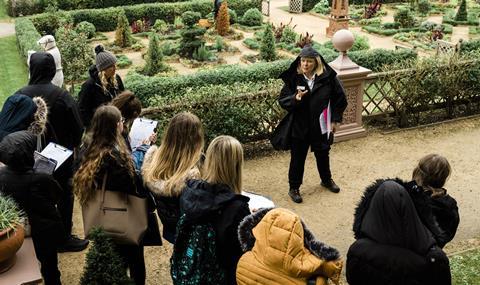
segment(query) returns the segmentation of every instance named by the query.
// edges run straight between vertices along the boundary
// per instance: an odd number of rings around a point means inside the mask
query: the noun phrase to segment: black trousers
[[[34,247],[37,258],[40,262],[41,266],[41,273],[44,280],[45,285],[61,285],[60,272],[58,268],[57,245],[53,242],[44,238],[40,239],[36,237],[32,237]]]
[[[310,145],[310,143],[305,141],[292,138],[291,147],[291,157],[288,177],[289,181],[290,188],[299,188],[303,181],[304,169],[306,159]],[[316,159],[317,169],[319,173],[320,177],[322,181],[327,182],[331,180],[331,175],[329,159],[329,149],[331,148],[327,147],[321,147],[313,151]]]
[[[124,262],[125,268],[128,268],[130,273],[130,278],[134,281],[136,285],[145,285],[146,273],[144,255],[144,246],[128,245],[121,245],[117,244],[116,247],[118,253]]]
[[[62,222],[64,226],[67,236],[71,236],[72,226],[72,219],[73,215],[74,199],[72,183],[73,171],[72,172],[73,164],[73,160],[70,158],[62,165],[54,175],[54,177],[62,188],[62,192],[58,200],[57,207],[61,217]]]

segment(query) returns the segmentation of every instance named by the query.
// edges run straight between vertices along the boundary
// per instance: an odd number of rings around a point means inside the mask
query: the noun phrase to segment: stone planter
[[[15,264],[16,258],[16,253],[22,245],[24,240],[24,230],[23,226],[19,225],[15,228],[10,228],[6,230],[0,232],[0,273],[4,272],[8,270]]]

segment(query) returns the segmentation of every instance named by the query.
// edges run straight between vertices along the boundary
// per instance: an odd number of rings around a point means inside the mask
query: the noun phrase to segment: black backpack
[[[185,222],[185,215],[182,215],[177,226],[177,235],[171,259],[171,275],[174,285],[213,285],[226,284],[225,271],[218,263],[216,248],[216,233],[211,223],[206,223],[190,224]]]

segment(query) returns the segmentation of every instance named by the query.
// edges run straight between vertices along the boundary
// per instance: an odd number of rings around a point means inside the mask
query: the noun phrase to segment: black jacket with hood
[[[55,61],[51,54],[43,52],[33,53],[30,59],[30,78],[29,85],[21,89],[16,93],[24,94],[32,98],[38,96],[42,98],[47,103],[48,109],[48,117],[47,130],[45,134],[45,141],[42,142],[44,148],[50,142],[54,142],[72,150],[80,144],[83,131],[83,125],[81,121],[77,105],[73,98],[67,91],[52,84],[51,81],[55,75],[56,71]]]
[[[185,219],[186,223],[190,223],[211,222],[216,233],[217,257],[220,265],[225,269],[226,275],[226,285],[232,284],[236,284],[236,266],[242,254],[242,252],[237,234],[237,230],[240,223],[250,212],[248,205],[249,198],[232,192],[228,186],[224,184],[209,184],[208,182],[200,180],[189,180],[180,198],[180,205],[181,215],[185,214]]]
[[[329,148],[326,134],[322,136],[319,119],[321,113],[327,106],[330,101],[332,122],[341,122],[343,114],[347,106],[347,102],[344,90],[340,82],[336,76],[336,72],[326,63],[324,59],[320,56],[325,69],[321,75],[315,76],[313,89],[311,91],[303,74],[299,74],[297,71],[301,58],[297,57],[287,70],[280,75],[280,79],[284,80],[284,85],[279,96],[278,100],[282,108],[288,111],[293,116],[290,137],[297,139],[310,142],[312,146],[312,150],[323,150]],[[309,92],[298,102],[295,97],[298,85],[303,87]]]
[[[405,284],[414,285],[451,285],[451,280],[448,256],[437,246],[432,234],[423,223],[420,218],[413,200],[405,188],[393,180],[385,181],[377,181],[375,191],[370,188],[366,190],[354,214],[354,233],[356,240],[350,247],[348,251],[346,272],[347,280],[351,285],[361,285],[365,284],[376,285],[401,285]]]
[[[34,161],[33,153],[36,146],[36,136],[28,131],[20,131],[7,135],[0,144],[0,161],[7,166],[0,167],[0,190],[3,194],[11,196],[27,214],[31,225],[31,232],[35,247],[41,246],[42,247],[61,244],[66,238],[66,231],[64,230],[62,221],[55,205],[58,197],[62,191],[59,185],[50,175],[38,173],[34,173],[33,169]]]
[[[121,77],[117,74],[115,75],[117,83],[117,87],[111,86],[104,92],[98,73],[99,73],[95,65],[92,65],[89,70],[90,78],[85,82],[83,84],[79,93],[79,105],[81,117],[85,127],[89,126],[94,113],[96,109],[100,106],[108,103],[120,93],[125,90]]]

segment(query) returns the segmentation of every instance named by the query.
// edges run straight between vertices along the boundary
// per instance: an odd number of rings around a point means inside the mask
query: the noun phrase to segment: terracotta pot
[[[14,265],[16,260],[15,258],[16,253],[22,245],[24,240],[24,231],[23,226],[19,225],[15,228],[11,228],[0,232],[0,273],[4,272],[10,269]]]

